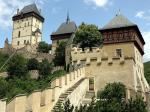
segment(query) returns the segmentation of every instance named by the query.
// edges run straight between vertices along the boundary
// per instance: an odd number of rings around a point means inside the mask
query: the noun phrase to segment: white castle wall
[[[36,112],[50,112],[53,108],[57,102],[60,95],[65,92],[65,91],[76,83],[81,79],[85,77],[85,69],[83,68],[81,68],[64,76],[54,79],[51,83],[51,87],[48,88],[42,91],[35,91],[29,95],[18,95],[12,99],[7,105],[5,101],[0,101],[0,107],[1,111],[0,112]],[[74,99],[76,101],[76,105],[81,99],[79,98],[82,98],[83,94],[85,94],[86,90],[88,86],[87,87],[88,81],[86,80],[82,82],[82,83],[79,87],[79,88],[75,90],[72,94],[73,95],[76,95],[74,94],[78,93],[78,98],[79,99]],[[73,97],[74,96],[70,97],[73,99]],[[80,90],[82,91],[79,92],[79,90]],[[77,97],[74,97],[75,98],[77,98]],[[6,106],[6,111],[5,109]],[[80,93],[80,96],[79,94]]]
[[[120,82],[121,82],[127,86],[125,87],[132,89],[136,91],[138,90],[136,86],[137,79],[135,77],[135,65],[136,61],[134,57],[124,53],[122,57],[119,57],[115,56],[115,52],[113,56],[108,56],[107,52],[104,51],[105,46],[104,48],[100,49],[101,48],[93,48],[92,52],[91,50],[90,52],[88,48],[85,49],[85,51],[82,51],[81,48],[73,48],[71,53],[72,59],[72,64],[77,66],[81,64],[85,64],[86,77],[92,77],[95,79],[94,84],[95,90],[96,92],[99,90],[103,89],[107,83]],[[144,89],[140,89],[145,92],[146,90],[147,84],[145,83],[139,83],[140,88],[144,87]],[[144,74],[143,71],[142,74]],[[144,76],[143,79],[145,78]]]
[[[6,101],[4,100],[0,100],[0,112],[6,112]]]

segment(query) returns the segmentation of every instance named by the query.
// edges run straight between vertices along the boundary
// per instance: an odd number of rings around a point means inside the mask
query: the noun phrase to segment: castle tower
[[[89,84],[89,90],[93,90],[96,92],[104,88],[106,84],[115,82],[119,82],[123,83],[126,87],[128,89],[133,92],[128,92],[132,94],[133,93],[141,91],[144,93],[149,91],[149,86],[146,80],[144,75],[143,58],[144,51],[143,47],[145,43],[145,42],[137,25],[128,20],[127,18],[120,14],[118,14],[105,26],[99,31],[103,34],[102,35],[104,40],[102,48],[98,48],[98,47],[92,49],[92,51],[89,51],[89,48],[85,48],[85,52],[84,50],[83,52],[81,48],[76,48],[76,47],[72,49],[71,54],[72,64],[75,68],[80,66],[81,65],[85,65],[85,68],[86,76],[90,79]]]
[[[142,91],[144,92],[149,91],[149,86],[145,78],[144,73],[143,62],[144,48],[145,42],[137,25],[128,20],[127,18],[120,14],[117,14],[108,24],[101,29],[100,30],[101,34],[102,33],[104,40],[104,45],[103,50],[107,53],[108,57],[117,58],[123,58],[127,60],[125,63],[129,64],[128,65],[125,72],[122,65],[122,71],[121,69],[120,74],[124,71],[125,75],[126,75],[123,80],[125,80],[126,85],[130,85],[127,87],[129,87],[135,90],[136,91]],[[117,72],[117,69],[114,69],[114,71],[116,70]]]
[[[52,52],[54,53],[57,47],[59,42],[63,41],[67,42],[71,37],[74,32],[76,31],[77,27],[75,23],[76,22],[70,21],[69,12],[67,15],[66,21],[60,25],[56,31],[57,32],[53,32],[51,35],[52,45]]]
[[[41,14],[40,9],[39,11],[36,5],[37,4],[30,4],[32,5],[25,6],[21,11],[17,10],[17,14],[12,17],[13,23],[12,41],[12,47],[16,49],[19,49],[23,47],[27,44],[30,44],[31,45],[39,43],[42,39],[42,28],[44,20],[44,19]]]

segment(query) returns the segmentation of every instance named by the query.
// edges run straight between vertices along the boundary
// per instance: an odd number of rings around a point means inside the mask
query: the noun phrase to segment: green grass
[[[144,64],[144,72],[146,73],[144,73],[147,80],[150,85],[150,61],[145,63]]]

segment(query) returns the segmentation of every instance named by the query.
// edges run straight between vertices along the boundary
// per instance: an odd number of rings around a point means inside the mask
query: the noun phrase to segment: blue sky
[[[71,20],[76,22],[77,26],[78,25],[83,21],[90,24],[95,24],[100,28],[104,26],[106,24],[118,13],[119,9],[121,10],[121,14],[122,14],[132,21],[138,25],[145,40],[146,41],[145,50],[144,60],[146,61],[150,60],[150,46],[149,48],[150,42],[150,10],[149,3],[150,5],[150,0],[98,0],[6,0],[0,0],[0,43],[0,47],[3,47],[4,41],[7,36],[9,40],[11,43],[12,27],[12,23],[11,18],[18,8],[22,8],[23,6],[34,2],[38,4],[38,7],[42,9],[42,15],[44,16],[45,20],[43,28],[43,40],[49,43],[51,43],[50,36],[51,33],[57,29],[60,24],[66,20],[67,11],[69,11]]]

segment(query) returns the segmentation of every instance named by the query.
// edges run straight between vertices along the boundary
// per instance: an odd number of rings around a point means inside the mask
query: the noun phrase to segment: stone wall
[[[39,77],[39,71],[37,70],[30,70],[29,72],[31,79],[38,79]]]
[[[0,111],[0,112],[35,112],[50,112],[53,108],[58,100],[59,97],[61,93],[64,93],[67,89],[71,87],[77,82],[81,79],[85,77],[85,69],[83,68],[81,68],[77,70],[65,75],[65,76],[60,77],[55,79],[51,82],[51,87],[48,88],[44,90],[40,91],[35,91],[29,95],[21,94],[23,95],[18,95],[11,100],[11,101],[7,103],[7,106],[5,103],[5,102],[0,101],[0,107],[4,107],[2,108],[0,108],[2,111]],[[87,87],[87,80],[80,85],[78,89],[77,88],[73,94],[74,96],[77,92],[78,94],[78,96],[82,97],[84,92],[85,92],[85,89],[79,92],[80,89],[84,88],[84,86]],[[77,100],[78,103],[80,99],[73,99],[71,96],[72,100]],[[6,107],[6,111],[5,110],[5,105]]]
[[[85,65],[86,77],[90,77],[95,79],[94,84],[95,92],[104,88],[107,83],[120,82],[121,82],[126,85],[127,88],[130,88],[136,91],[137,91],[136,83],[138,79],[135,76],[135,67],[136,61],[132,52],[128,52],[126,55],[125,51],[122,57],[120,57],[116,56],[114,52],[113,54],[113,51],[106,50],[106,49],[105,45],[103,48],[93,48],[93,50],[91,52],[87,47],[83,52],[81,48],[73,48],[71,53],[72,57],[72,62],[75,67],[82,65],[82,64]],[[144,83],[138,83],[141,88],[144,86],[145,88],[148,86]],[[138,89],[145,92],[146,89],[142,90],[144,89]],[[111,52],[110,53],[105,52],[107,51]],[[143,79],[146,77],[142,77]],[[107,55],[110,54],[111,53],[111,55]],[[132,46],[131,44],[130,46]],[[142,74],[144,74],[143,72]]]
[[[0,100],[0,112],[6,112],[6,101],[4,100]]]
[[[1,77],[5,78],[8,77],[8,73],[6,72],[1,72],[0,74],[0,78]]]
[[[85,94],[89,89],[89,79],[85,79],[79,86],[79,87],[74,90],[69,96],[68,99],[71,101],[69,102],[75,106],[80,106],[81,105],[83,100],[85,96]]]
[[[53,73],[56,71],[60,70],[64,70],[64,66],[55,66],[57,67],[53,67],[52,72]]]

